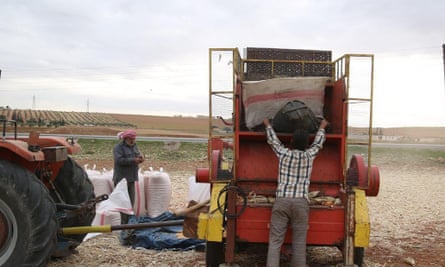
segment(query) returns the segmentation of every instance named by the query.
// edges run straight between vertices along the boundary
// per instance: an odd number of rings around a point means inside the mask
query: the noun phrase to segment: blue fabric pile
[[[140,247],[148,249],[155,249],[160,250],[164,249],[173,250],[182,250],[203,249],[206,241],[184,237],[178,237],[178,233],[181,233],[183,228],[181,224],[177,226],[167,226],[151,228],[128,230],[130,231],[121,231],[120,239],[122,244],[131,246],[136,249]],[[185,217],[178,217],[169,212],[165,212],[158,216],[153,218],[147,217],[148,216],[142,217],[130,216],[129,219],[128,224],[134,224],[166,221],[181,220]]]

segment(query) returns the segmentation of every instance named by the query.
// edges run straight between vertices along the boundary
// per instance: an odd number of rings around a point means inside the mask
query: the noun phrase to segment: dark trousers
[[[135,196],[135,182],[127,182],[127,187],[130,200],[132,207],[134,206]]]

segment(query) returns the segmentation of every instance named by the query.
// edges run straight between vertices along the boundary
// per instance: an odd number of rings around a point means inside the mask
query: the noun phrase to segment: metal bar
[[[67,235],[73,235],[91,233],[104,233],[118,230],[135,229],[141,229],[158,227],[169,226],[175,226],[182,225],[184,222],[183,218],[179,220],[165,221],[159,222],[155,222],[135,224],[111,225],[90,226],[68,227],[64,227],[59,230],[60,234]]]
[[[271,61],[271,78],[275,77],[274,76],[275,62],[276,61]]]
[[[347,210],[346,214],[345,231],[346,236],[345,237],[345,246],[343,251],[344,257],[344,262],[346,266],[354,266],[354,249],[355,215],[355,193],[350,187],[347,191],[347,202],[346,206]]]
[[[445,44],[442,45],[443,51],[443,58],[444,72],[444,83],[445,81]]]
[[[345,54],[345,56],[350,57],[373,57],[373,54]]]
[[[223,94],[233,94],[233,91],[212,91],[211,93],[212,95]]]
[[[213,67],[212,69],[213,62],[212,58],[214,49],[209,49],[209,110],[208,131],[208,151],[211,152],[213,149],[212,144],[213,143],[209,141],[212,140],[212,126],[213,120],[212,107],[213,109],[212,103],[213,81],[212,77],[213,73]],[[210,164],[209,164],[209,169],[210,177],[212,173],[213,172],[212,168],[212,164]],[[211,163],[212,161],[212,154],[213,153],[208,153],[209,161]],[[211,177],[210,178],[211,181]]]
[[[318,64],[332,64],[332,62],[330,61],[323,61],[305,60],[289,60],[271,59],[243,59],[244,62],[259,62],[282,63],[293,63]]]
[[[14,121],[13,125],[14,123],[14,138],[16,141],[17,137],[17,123]]]
[[[226,236],[226,248],[225,259],[226,263],[230,264],[234,262],[235,249],[236,229],[236,218],[227,218],[227,222],[226,229],[227,227]],[[236,212],[237,196],[237,192],[233,190],[231,190],[227,192],[228,196],[227,197],[227,212],[230,214],[235,214]]]
[[[7,120],[3,121],[3,128],[2,132],[3,142],[5,140],[6,132],[6,121]]]
[[[370,88],[370,108],[369,127],[369,131],[368,152],[368,177],[370,178],[371,176],[371,165],[372,151],[371,146],[372,148],[372,144],[373,130],[372,132],[373,126],[372,120],[373,118],[373,106],[374,76],[374,57],[372,54],[371,59],[371,67]],[[371,180],[371,179],[368,179],[368,187]]]
[[[370,98],[347,98],[346,100],[345,98],[345,103],[348,103],[356,101],[365,102],[370,102],[373,100]]]
[[[61,209],[73,210],[80,209],[81,207],[80,205],[76,205],[61,203],[56,203],[56,207]]]
[[[253,179],[243,178],[239,178],[238,177],[237,182],[239,186],[242,183],[272,183],[276,184],[277,182],[276,178],[270,179]],[[311,184],[335,184],[339,185],[340,184],[337,179],[336,180],[328,181],[311,181]]]
[[[347,145],[359,145],[368,146],[369,144],[369,142],[359,142],[349,141],[348,140]]]

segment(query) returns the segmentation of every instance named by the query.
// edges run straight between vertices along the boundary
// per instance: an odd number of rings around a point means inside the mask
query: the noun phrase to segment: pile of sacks
[[[154,170],[151,167],[149,171],[140,171],[139,176],[139,181],[135,183],[135,199],[133,207],[131,206],[127,191],[127,186],[125,178],[115,187],[113,181],[113,170],[109,170],[103,169],[102,171],[96,170],[95,165],[91,169],[85,166],[85,169],[91,182],[93,183],[95,195],[98,196],[105,194],[109,195],[109,199],[100,203],[96,207],[96,216],[91,225],[117,225],[121,223],[120,214],[122,212],[130,215],[141,216],[156,217],[167,211],[171,201],[172,189],[169,174],[162,169]]]

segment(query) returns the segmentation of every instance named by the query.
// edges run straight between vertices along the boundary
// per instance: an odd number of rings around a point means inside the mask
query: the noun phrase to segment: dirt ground
[[[397,159],[397,151],[392,157],[375,159],[374,164],[380,168],[381,182],[380,191],[378,197],[368,197],[369,212],[371,220],[371,246],[365,250],[365,261],[364,266],[383,267],[410,266],[445,266],[445,234],[445,195],[443,191],[445,187],[445,163],[443,158],[431,158],[421,162],[404,162]],[[193,251],[177,252],[173,251],[139,250],[121,246],[116,233],[103,234],[88,240],[80,245],[77,249],[78,253],[60,260],[52,261],[48,266],[53,267],[72,266],[205,266],[204,252],[200,251]],[[164,162],[150,162],[155,168],[162,167],[170,174],[174,194],[170,206],[171,210],[185,206],[187,201],[188,187],[187,182],[189,177],[193,175],[196,167],[202,166],[203,162]],[[335,266],[342,262],[341,255],[337,249],[329,248],[308,248],[308,266]],[[241,266],[264,266],[266,247],[262,246],[245,249],[237,254],[235,262]],[[104,168],[111,168],[111,163],[108,161],[94,162],[98,169]],[[289,262],[283,258],[283,266],[289,266]],[[83,164],[93,162],[79,162]]]
[[[370,266],[445,266],[445,258],[443,254],[445,250],[445,196],[443,190],[445,183],[445,163],[442,157],[427,159],[421,162],[393,164],[395,160],[378,158],[382,181],[378,197],[368,199],[369,209],[371,220],[371,246],[366,251],[366,260]]]

